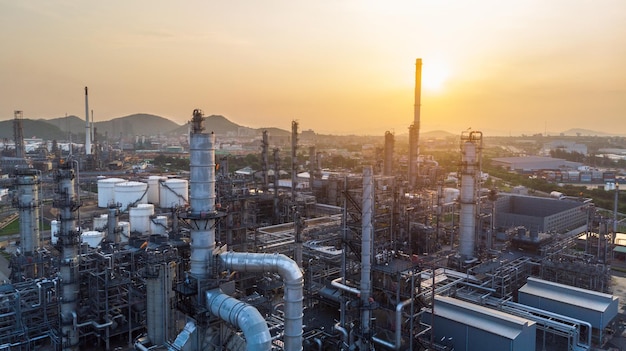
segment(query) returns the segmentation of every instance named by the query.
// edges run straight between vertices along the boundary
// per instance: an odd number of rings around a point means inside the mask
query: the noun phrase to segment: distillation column
[[[374,191],[373,170],[371,166],[364,166],[363,171],[362,229],[361,267],[360,291],[361,305],[361,333],[363,342],[369,343],[371,335],[371,326],[372,312],[369,307],[371,304],[370,298],[372,293],[371,272],[373,245],[373,224],[374,198]]]
[[[204,118],[201,110],[197,109],[193,112],[191,124],[190,143],[190,193],[189,198],[190,208],[187,214],[191,226],[190,233],[191,243],[190,274],[198,280],[202,280],[212,276],[211,266],[213,251],[215,247],[215,164],[214,152],[215,134],[204,133],[203,122]]]
[[[20,249],[22,253],[31,253],[37,250],[40,246],[39,209],[40,209],[39,190],[40,180],[35,169],[17,169],[15,175],[16,195],[13,204],[18,210],[19,217],[20,239]]]
[[[78,350],[79,337],[76,325],[77,317],[76,313],[79,287],[78,256],[78,250],[80,239],[80,231],[78,227],[76,214],[80,204],[76,195],[75,190],[73,162],[67,162],[60,165],[55,174],[55,180],[57,184],[57,189],[53,203],[54,207],[59,209],[59,231],[58,235],[61,248],[60,271],[61,284],[60,323],[62,342],[62,350]]]
[[[92,151],[91,150],[91,129],[89,117],[88,91],[88,87],[85,87],[85,120],[86,124],[85,129],[85,151],[86,155],[91,155]]]
[[[176,262],[157,262],[146,266],[146,313],[147,335],[150,341],[156,345],[163,345],[171,336],[175,335],[174,330],[173,312],[171,306],[171,302],[174,296],[172,288],[172,283],[176,278]]]
[[[262,190],[267,193],[269,184],[269,178],[268,174],[269,166],[269,142],[268,135],[267,131],[262,131],[262,141],[261,145],[262,149],[262,175],[263,179]]]
[[[296,199],[295,195],[296,191],[297,177],[297,154],[298,132],[298,121],[292,121],[291,146],[291,182],[292,180],[291,189],[291,200],[295,205]]]
[[[411,187],[415,187],[419,171],[418,167],[419,147],[420,115],[421,111],[421,81],[422,59],[418,58],[416,61],[416,65],[414,107],[414,119],[413,124],[410,125],[409,130],[409,151],[408,180]]]
[[[474,131],[467,133],[463,133],[461,137],[461,157],[460,182],[461,186],[459,200],[460,205],[459,236],[459,253],[463,260],[471,260],[474,256],[476,231],[477,203],[478,180],[480,179],[480,157],[482,149],[482,132]]]
[[[393,162],[394,148],[395,138],[393,133],[386,130],[384,140],[384,150],[383,171],[383,175],[388,176],[392,176],[393,168]]]
[[[22,121],[23,115],[23,111],[17,110],[14,113],[13,130],[14,128],[14,140],[16,152],[16,158],[25,158],[25,149],[23,131]]]

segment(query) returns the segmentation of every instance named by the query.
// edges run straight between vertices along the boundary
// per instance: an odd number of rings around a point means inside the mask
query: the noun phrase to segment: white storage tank
[[[98,247],[100,243],[103,239],[104,238],[104,234],[103,232],[95,231],[86,231],[82,233],[81,234],[81,238],[83,243],[86,243],[89,247],[94,248]]]
[[[60,222],[56,220],[52,220],[51,223],[51,244],[54,245],[58,242],[59,223]]]
[[[150,224],[151,221],[150,216],[154,216],[154,205],[150,204],[140,204],[135,207],[131,207],[129,210],[129,214],[131,226],[131,230],[134,232],[139,232],[142,234],[149,234],[151,229]]]
[[[181,206],[185,205],[188,201],[188,181],[183,179],[169,179],[161,183],[160,190],[160,197],[159,206],[162,208],[170,208],[174,206]]]
[[[453,202],[457,200],[460,194],[460,190],[456,188],[444,188],[443,191],[443,202],[445,203],[449,203]]]
[[[118,225],[121,229],[121,239],[120,237],[121,242],[128,242],[130,235],[130,222],[123,221],[119,221],[118,224]]]
[[[97,217],[94,217],[93,222],[93,230],[104,231],[108,223],[108,214],[101,214]]]
[[[98,207],[103,208],[107,208],[109,203],[115,203],[115,184],[125,182],[125,180],[120,178],[104,178],[98,180],[97,184],[98,192]]]
[[[146,183],[133,181],[115,183],[115,202],[121,204],[122,211],[126,210],[129,206],[133,205],[142,204],[147,204],[147,198],[146,194],[148,185]]]
[[[151,232],[152,234],[165,235],[167,234],[167,216],[164,216],[160,215],[153,218],[151,219],[150,224]]]
[[[159,204],[160,198],[160,186],[159,181],[168,179],[166,178],[168,177],[152,175],[147,180],[148,185],[148,189],[147,198],[148,203]]]

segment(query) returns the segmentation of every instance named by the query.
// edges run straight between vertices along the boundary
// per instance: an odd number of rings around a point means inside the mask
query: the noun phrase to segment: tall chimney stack
[[[418,167],[419,145],[420,114],[421,106],[421,83],[422,63],[422,59],[418,58],[416,61],[415,86],[414,109],[414,122],[409,128],[409,167],[408,178],[410,186],[414,188],[419,172]]]
[[[85,106],[86,116],[85,137],[85,147],[86,155],[91,155],[91,130],[90,125],[88,97],[88,87],[85,87]]]

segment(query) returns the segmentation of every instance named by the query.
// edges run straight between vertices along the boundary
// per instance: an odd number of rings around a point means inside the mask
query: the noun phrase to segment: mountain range
[[[131,137],[138,135],[152,136],[157,135],[174,136],[188,133],[188,124],[180,125],[166,118],[150,114],[135,114],[104,121],[95,122],[94,127],[98,135],[116,138],[120,136]],[[73,115],[49,119],[22,119],[23,134],[25,138],[37,137],[46,140],[69,140],[70,133],[73,140],[80,140],[84,138],[85,128],[85,120]],[[206,116],[205,128],[219,136],[247,134],[261,133],[265,129],[272,135],[290,135],[289,131],[273,127],[263,128],[251,128],[239,125],[220,115]],[[568,136],[585,135],[583,136],[610,136],[609,134],[585,129],[577,129],[573,128],[557,134]],[[13,119],[0,121],[0,139],[13,139]],[[420,132],[422,138],[443,138],[457,135],[443,131]]]
[[[127,116],[116,118],[106,121],[99,121],[94,123],[94,128],[99,135],[111,137],[132,137],[138,135],[152,136],[157,135],[179,135],[188,133],[188,124],[180,125],[166,118],[149,114],[134,114]],[[85,130],[85,119],[73,115],[49,119],[22,119],[23,134],[25,138],[37,137],[47,140],[68,140],[70,135],[77,140],[84,138]],[[217,135],[237,134],[242,132],[251,133],[267,130],[273,135],[287,135],[291,132],[276,128],[261,128],[257,129],[241,126],[220,115],[206,116],[205,127]],[[0,138],[13,140],[13,120],[0,121]]]

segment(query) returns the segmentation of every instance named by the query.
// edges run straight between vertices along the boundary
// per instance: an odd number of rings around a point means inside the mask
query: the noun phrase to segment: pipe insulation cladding
[[[224,321],[226,321],[235,327],[242,330],[246,340],[246,351],[270,351],[272,338],[267,323],[264,318],[256,308],[244,302],[242,302],[224,293],[219,289],[215,289],[206,292],[206,301],[211,313],[219,317]]]
[[[297,351],[302,350],[303,320],[303,275],[301,270],[295,261],[282,254],[272,253],[250,253],[228,252],[219,255],[219,259],[224,269],[248,272],[267,272],[276,273],[280,275],[284,282],[284,324],[285,329],[284,334],[284,351]]]

